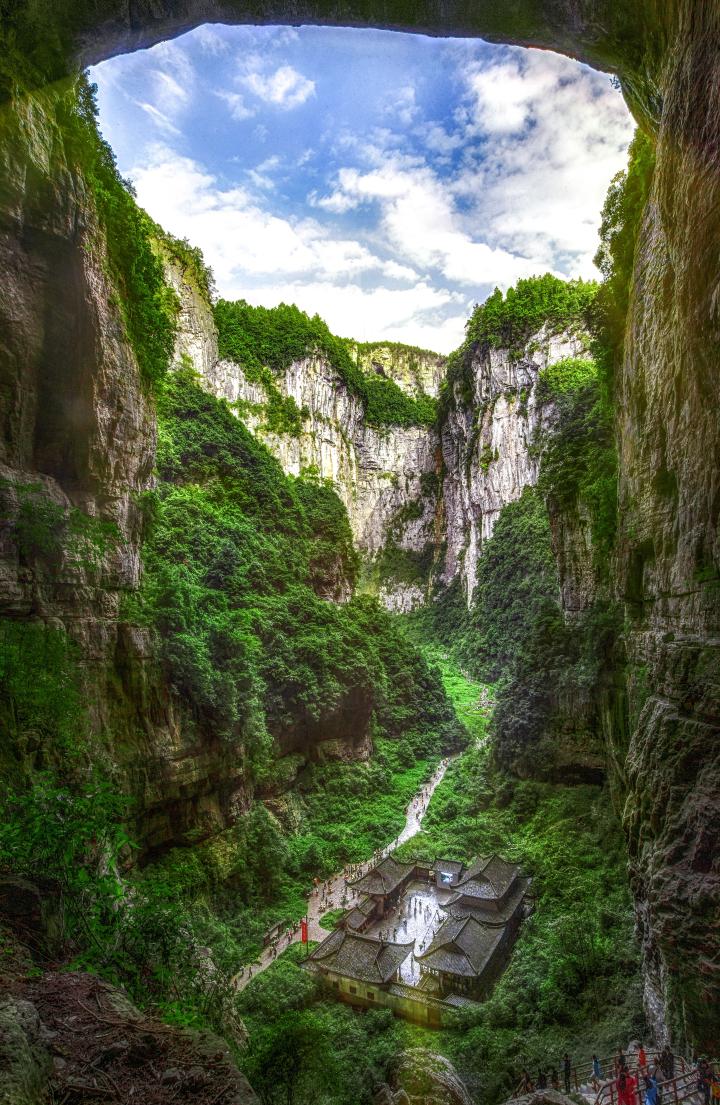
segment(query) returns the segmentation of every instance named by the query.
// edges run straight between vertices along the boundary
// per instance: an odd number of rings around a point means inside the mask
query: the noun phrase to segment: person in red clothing
[[[635,1091],[635,1081],[633,1077],[625,1068],[621,1069],[617,1079],[616,1086],[618,1094],[618,1105],[635,1105],[634,1097]]]
[[[642,1042],[641,1041],[637,1054],[638,1068],[642,1070],[647,1067],[647,1058],[645,1050]]]

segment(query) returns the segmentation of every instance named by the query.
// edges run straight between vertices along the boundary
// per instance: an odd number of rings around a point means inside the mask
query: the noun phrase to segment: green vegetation
[[[508,348],[511,357],[519,358],[532,335],[546,325],[550,335],[564,331],[588,331],[598,290],[598,284],[581,280],[565,281],[548,274],[518,281],[505,295],[497,288],[482,305],[477,305],[466,325],[466,336],[462,346],[448,357],[446,376],[442,386],[439,408],[441,421],[454,405],[456,390],[462,405],[473,405],[471,362],[478,348]]]
[[[281,304],[275,308],[252,307],[244,301],[230,302],[221,299],[214,307],[220,355],[234,361],[241,366],[247,379],[263,386],[270,401],[279,409],[278,398],[280,394],[273,379],[295,361],[313,355],[324,357],[351,393],[363,403],[368,424],[377,427],[392,425],[430,425],[436,418],[436,402],[424,394],[414,398],[406,395],[394,381],[374,374],[364,374],[351,357],[347,342],[331,334],[327,326],[318,315],[310,317],[293,305]],[[290,411],[276,415],[277,432],[299,433],[301,424]]]
[[[188,239],[178,239],[162,228],[159,224],[152,222],[153,236],[179,269],[184,280],[193,287],[210,303],[215,293],[215,286],[213,273],[206,263],[201,249],[197,246],[193,246]]]
[[[42,868],[49,873],[62,905],[65,944],[80,963],[125,986],[137,1002],[154,1005],[171,1021],[225,1028],[228,976],[257,954],[263,933],[273,922],[301,917],[313,875],[332,873],[395,837],[404,823],[404,808],[442,752],[457,746],[464,737],[437,675],[393,618],[365,596],[338,606],[320,596],[351,586],[359,569],[345,510],[333,490],[316,479],[292,480],[233,415],[228,405],[207,395],[186,369],[165,378],[157,398],[159,439],[157,488],[144,496],[145,533],[143,590],[125,599],[125,618],[156,630],[160,662],[185,714],[183,723],[203,741],[221,742],[227,756],[272,792],[295,782],[283,813],[271,814],[259,801],[226,832],[156,859],[122,878],[132,848],[122,827],[133,813],[106,778],[90,771],[90,755],[85,700],[73,650],[62,633],[46,627],[2,622],[0,718],[11,736],[8,772],[18,780],[1,795],[0,870],[35,878]],[[14,523],[24,556],[53,558],[72,529],[84,541],[103,543],[111,535],[48,501],[33,484],[15,491]],[[369,762],[301,766],[323,740],[373,741],[375,753]],[[302,751],[278,760],[275,741],[281,736]],[[218,972],[210,977],[197,947],[210,947]],[[26,790],[28,774],[37,786]]]
[[[534,489],[526,487],[520,499],[505,506],[499,515],[492,537],[486,542],[477,566],[477,583],[472,606],[465,619],[462,634],[456,647],[460,659],[485,682],[494,682],[506,674],[526,643],[534,625],[548,617],[549,610],[557,611],[558,591],[557,572],[551,546],[549,522],[543,501]]]
[[[626,880],[624,841],[607,792],[597,787],[562,787],[531,781],[511,780],[495,771],[489,750],[477,747],[452,764],[433,798],[424,824],[423,849],[431,856],[446,854],[466,860],[496,851],[521,865],[533,878],[534,916],[524,924],[511,963],[487,1002],[465,1017],[458,1033],[442,1033],[442,1050],[451,1057],[479,1100],[491,1102],[506,1099],[517,1083],[522,1065],[535,1072],[541,1067],[557,1067],[566,1048],[576,1058],[615,1051],[618,1040],[642,1037],[641,988],[630,898]],[[400,851],[411,855],[418,849],[409,841]]]
[[[356,342],[351,339],[346,342],[351,350],[355,349],[358,360],[362,359],[371,358],[373,353],[379,350],[385,350],[389,351],[393,359],[407,358],[411,373],[420,360],[427,358],[437,359],[439,355],[433,351],[399,342],[390,341]]]
[[[428,662],[439,670],[445,691],[452,704],[459,719],[476,742],[485,740],[493,695],[493,685],[474,680],[454,662],[448,650],[436,644],[430,644],[421,632],[418,636],[419,645]],[[414,618],[409,618],[411,632],[414,628]]]
[[[61,761],[68,767],[80,754],[87,729],[84,704],[77,674],[76,653],[64,630],[38,622],[28,622],[0,619],[0,730],[5,736],[2,749],[3,774],[7,782],[14,774],[20,780],[24,768],[44,770]],[[14,761],[13,750],[18,754]]]
[[[612,369],[622,350],[638,233],[652,183],[655,165],[655,146],[652,138],[638,129],[629,149],[629,161],[627,170],[616,175],[612,180],[603,209],[600,231],[600,245],[594,260],[604,277],[596,309],[596,328],[602,333],[603,343],[610,355],[611,363],[608,370],[610,388],[612,383]]]
[[[243,748],[249,771],[258,779],[270,769],[270,736],[300,728],[311,741],[337,735],[345,724],[359,725],[372,711],[387,734],[400,737],[410,724],[426,723],[446,731],[452,717],[438,682],[377,603],[361,597],[339,607],[318,597],[344,578],[351,586],[358,568],[346,515],[334,492],[315,481],[288,479],[268,452],[235,419],[227,405],[207,395],[188,374],[181,371],[168,380],[158,403],[160,436],[158,462],[161,484],[148,498],[149,527],[144,550],[146,572],[141,604],[134,614],[157,628],[170,680],[193,714],[226,741]],[[409,701],[422,701],[422,713],[404,709]]]
[[[533,334],[546,324],[551,334],[571,327],[585,326],[589,309],[597,293],[597,283],[579,280],[565,281],[548,274],[519,280],[505,295],[497,288],[482,305],[476,307],[466,327],[466,343],[519,351]]]
[[[548,500],[549,508],[554,514],[575,511],[581,503],[587,511],[590,521],[594,566],[599,579],[605,578],[609,570],[609,559],[614,544],[617,521],[617,465],[612,408],[601,386],[595,361],[562,361],[543,372],[540,381],[543,396],[550,399],[557,414],[556,423],[544,446],[538,487]]]
[[[414,1030],[394,1019],[390,1011],[371,1010],[361,1014],[338,1003],[326,993],[317,977],[303,971],[298,964],[302,955],[301,948],[295,947],[284,953],[281,958],[246,988],[240,999],[240,1010],[250,1035],[249,1049],[242,1059],[243,1069],[265,1105],[312,1105],[319,1101],[334,1105],[370,1105],[373,1087],[385,1078],[391,1061],[415,1035]]]
[[[69,100],[67,114],[63,121],[70,151],[77,160],[92,195],[104,234],[111,277],[118,291],[117,302],[145,384],[151,391],[156,388],[167,370],[174,345],[178,305],[176,296],[165,282],[162,264],[153,247],[154,223],[136,204],[130,185],[120,177],[113,152],[97,130],[96,89],[84,77],[78,79],[75,96]]]
[[[330,910],[320,918],[319,924],[325,929],[332,931],[337,925],[339,921],[344,915],[346,910],[342,908]]]
[[[118,540],[117,527],[112,523],[88,515],[76,508],[51,498],[45,485],[39,482],[18,484],[11,481],[0,479],[0,492],[7,526],[22,563],[27,567],[57,570],[61,562],[65,570],[83,570],[89,573],[98,572],[104,555]]]

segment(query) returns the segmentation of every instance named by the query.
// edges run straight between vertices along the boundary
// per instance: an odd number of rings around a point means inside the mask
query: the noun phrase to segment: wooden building
[[[403,943],[390,942],[352,932],[339,927],[310,954],[309,960],[320,975],[325,978],[336,992],[338,997],[353,1004],[385,1004],[379,991],[386,991],[393,982],[398,980],[400,966],[412,951],[413,942]]]

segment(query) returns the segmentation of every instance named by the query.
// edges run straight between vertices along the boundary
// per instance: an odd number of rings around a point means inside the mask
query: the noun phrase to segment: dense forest
[[[689,1055],[715,1041],[716,794],[712,789],[717,581],[711,373],[716,307],[707,242],[689,262],[685,244],[720,211],[703,158],[713,118],[678,142],[686,101],[666,101],[674,143],[653,136],[661,95],[638,29],[625,81],[642,124],[601,211],[597,283],[539,274],[493,293],[470,314],[461,346],[444,361],[427,350],[335,336],[318,314],[219,298],[200,249],[167,233],[142,210],[98,129],[95,89],[62,59],[76,30],[50,35],[45,52],[30,49],[25,18],[0,28],[3,168],[1,257],[8,290],[0,381],[3,404],[0,526],[0,1099],[11,1105],[83,1105],[100,1099],[168,1104],[373,1105],[379,1087],[386,1103],[404,1055],[452,1063],[472,1102],[495,1105],[511,1098],[523,1066],[535,1072],[649,1039]],[[381,1008],[346,1005],[306,959],[318,942],[298,926],[322,900],[321,883],[396,846],[395,859],[429,873],[441,855],[466,870],[478,856],[501,855],[529,880],[516,942],[480,1001],[459,1001],[434,1029]],[[287,374],[319,365],[325,386],[351,404],[357,438],[293,398]],[[230,400],[183,346],[188,316],[205,319],[203,338],[229,379],[259,400]],[[308,460],[319,436],[343,458],[332,479]],[[327,934],[346,932],[345,897],[317,922]],[[706,102],[689,47],[681,87]],[[673,189],[684,148],[693,149],[692,186]],[[510,462],[492,433],[501,420],[514,428]],[[435,1101],[435,1081],[412,1101]],[[69,21],[82,30],[86,4]]]

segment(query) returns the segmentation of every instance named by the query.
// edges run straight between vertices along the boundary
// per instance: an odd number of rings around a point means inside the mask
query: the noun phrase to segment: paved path
[[[329,910],[348,907],[361,896],[346,886],[346,878],[358,878],[384,857],[411,838],[419,831],[433,793],[444,776],[451,758],[443,760],[430,778],[422,787],[407,806],[405,824],[399,835],[383,849],[379,849],[363,864],[352,865],[318,885],[307,900],[308,933],[309,940],[321,942],[330,932],[319,925],[319,920]],[[257,961],[241,969],[232,981],[237,991],[242,991],[250,981],[269,966],[277,957],[271,947],[266,947]],[[285,932],[276,944],[278,955],[290,945],[300,941],[300,924],[290,933]]]

